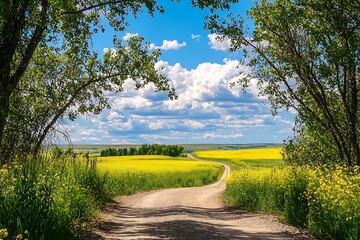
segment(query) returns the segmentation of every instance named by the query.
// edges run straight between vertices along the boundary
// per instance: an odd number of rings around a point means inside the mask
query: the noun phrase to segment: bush
[[[358,168],[349,171],[346,167],[338,166],[335,168],[318,168],[312,169],[308,167],[298,167],[247,169],[243,169],[233,172],[227,181],[227,188],[225,194],[228,202],[244,209],[268,212],[280,214],[286,222],[301,228],[308,228],[310,232],[319,239],[360,239],[360,177]]]
[[[42,159],[24,159],[20,162],[2,166],[0,170],[0,229],[6,229],[9,238],[22,234],[27,233],[25,238],[32,239],[68,239],[79,238],[83,230],[85,230],[84,221],[92,216],[94,209],[98,207],[101,203],[92,193],[90,185],[86,186],[81,183],[81,174],[96,175],[96,172],[92,172],[90,168],[86,168],[83,159],[80,157],[56,155],[56,158],[43,157]]]
[[[139,191],[169,187],[184,187],[199,186],[216,181],[223,170],[223,166],[218,166],[210,171],[196,170],[189,172],[171,172],[167,171],[161,172],[122,172],[111,174],[97,171],[97,161],[87,154],[83,156],[77,155],[72,152],[64,152],[56,150],[51,154],[38,159],[23,159],[11,164],[1,166],[0,171],[0,238],[8,240],[19,238],[34,240],[42,239],[46,240],[81,239],[89,226],[87,223],[98,209],[115,196],[129,194]]]

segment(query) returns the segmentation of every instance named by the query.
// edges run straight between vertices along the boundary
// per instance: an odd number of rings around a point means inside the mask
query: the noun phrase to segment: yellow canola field
[[[195,156],[202,159],[232,161],[237,167],[232,168],[236,168],[240,166],[272,166],[277,165],[282,163],[281,148],[279,147],[275,147],[273,148],[246,149],[238,150],[227,150],[205,151],[200,151],[193,154]]]
[[[98,165],[98,169],[103,172],[115,173],[118,172],[190,172],[196,170],[208,170],[212,168],[217,168],[220,166],[218,164],[206,162],[194,161],[183,158],[178,158],[165,156],[155,155],[141,155],[137,156],[123,156],[103,157],[99,157]]]
[[[259,159],[266,160],[264,159],[273,160],[281,160],[282,156],[281,155],[281,148],[277,147],[279,148],[272,148],[252,149],[234,150],[206,151],[202,151],[196,152],[196,156],[203,158],[221,159],[252,160]]]

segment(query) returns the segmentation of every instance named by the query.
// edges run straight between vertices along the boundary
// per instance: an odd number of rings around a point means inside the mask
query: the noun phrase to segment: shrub
[[[244,209],[277,213],[281,215],[285,221],[295,226],[302,228],[308,228],[310,232],[319,239],[360,239],[360,177],[358,168],[351,170],[342,166],[338,166],[334,168],[326,167],[319,168],[299,167],[244,169],[233,172],[227,181],[226,197],[229,202]]]

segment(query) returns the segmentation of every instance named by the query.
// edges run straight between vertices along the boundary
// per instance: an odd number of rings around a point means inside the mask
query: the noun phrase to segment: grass
[[[249,149],[237,150],[230,150],[204,151],[200,151],[192,153],[192,155],[198,158],[221,162],[230,165],[231,170],[235,170],[240,169],[246,167],[270,167],[277,166],[285,164],[284,163],[281,156],[281,147],[272,147],[270,148]]]
[[[37,159],[32,158],[26,159],[20,159],[16,162],[9,164],[0,167],[0,239],[27,239],[31,240],[48,239],[56,240],[65,239],[83,239],[83,234],[89,226],[87,223],[106,202],[119,195],[129,194],[134,192],[169,187],[198,186],[216,181],[223,171],[223,166],[215,163],[204,163],[185,159],[160,156],[148,156],[114,157],[102,158],[98,161],[88,155],[77,155],[70,151],[65,153],[58,149],[55,154],[49,154]]]
[[[189,160],[184,158],[177,158],[165,156],[150,156],[127,156],[105,157],[100,157],[97,166],[100,174],[104,175],[110,181],[115,184],[108,184],[114,187],[112,191],[117,195],[129,194],[137,191],[141,191],[172,187],[187,187],[200,186],[212,183],[219,179],[224,169],[224,166],[214,163],[202,162]]]
[[[247,210],[264,212],[279,215],[287,223],[297,227],[306,229],[318,239],[360,239],[360,182],[359,167],[351,170],[343,166],[331,167],[324,166],[316,168],[285,165],[281,160],[280,148],[267,148],[263,149],[255,149],[227,151],[203,151],[192,154],[200,158],[223,162],[229,164],[233,170],[227,180],[227,187],[225,193],[225,198],[228,204]]]
[[[20,159],[15,163],[0,166],[0,239],[53,239],[83,239],[82,233],[89,227],[87,223],[104,204],[115,196],[153,189],[172,187],[199,186],[216,181],[224,170],[220,164],[192,161],[188,159],[163,156],[144,156],[104,157],[96,161],[88,155],[77,155],[71,152],[66,154],[59,152],[55,156],[50,154],[40,159]],[[280,148],[210,151],[197,152],[193,155],[201,158],[230,163],[233,170],[227,181],[225,196],[229,203],[244,209],[280,214],[286,222],[301,228],[306,228],[318,239],[360,239],[360,181],[359,168],[350,169],[340,166],[333,168],[324,166],[320,168],[285,166],[280,159]]]

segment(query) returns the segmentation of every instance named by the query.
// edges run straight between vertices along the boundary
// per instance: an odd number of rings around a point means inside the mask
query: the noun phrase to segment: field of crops
[[[219,179],[224,169],[222,165],[214,163],[195,161],[184,158],[178,158],[166,156],[148,155],[141,156],[126,156],[104,157],[98,158],[97,167],[100,174],[106,174],[109,181],[113,181],[114,188],[120,188],[115,192],[118,194],[129,194],[134,192],[169,187],[185,187],[200,186],[212,183]]]
[[[30,161],[26,159],[22,161],[0,167],[0,239],[14,239],[18,236],[35,239],[72,239],[74,232],[81,234],[85,222],[105,203],[116,196],[153,189],[172,187],[182,187],[199,186],[217,181],[223,171],[223,166],[218,164],[164,156],[124,156],[91,158],[95,155],[77,155],[70,152],[58,154],[48,155],[44,158]],[[281,159],[281,148],[264,148],[258,149],[202,151],[193,153],[195,157],[228,163],[233,170],[228,178],[225,196],[227,203],[243,209],[279,214],[286,222],[301,228],[306,228],[319,239],[360,239],[360,180],[358,168],[350,169],[341,166],[333,167],[322,166],[317,168],[293,166],[286,165]]]
[[[0,168],[0,239],[51,239],[55,240],[66,239],[82,239],[81,235],[88,226],[86,222],[107,202],[117,196],[146,190],[170,187],[184,187],[199,186],[216,181],[221,175],[223,171],[223,166],[219,164],[194,161],[184,158],[175,158],[164,156],[135,156],[115,157],[93,158],[94,155],[77,155],[70,152],[63,152],[60,148],[40,159],[25,159],[21,162],[5,165]]]
[[[138,171],[147,172],[153,172],[157,173],[164,172],[180,172],[205,171],[212,171],[212,169],[221,169],[221,165],[212,163],[206,162],[193,161],[186,158],[173,157],[156,155],[139,155],[135,156],[125,156],[103,157],[99,157],[97,165],[100,171],[108,171],[111,173],[117,173],[120,171],[124,172],[125,171],[140,172]]]
[[[287,166],[281,159],[281,148],[266,148],[262,149],[255,149],[227,151],[210,151],[196,152],[194,155],[200,158],[224,162],[230,165],[233,170],[227,180],[227,188],[225,194],[225,198],[228,204],[236,206],[242,209],[278,214],[288,223],[295,226],[308,229],[318,239],[360,239],[360,177],[358,168],[350,170],[341,166],[327,168],[326,166],[316,168],[306,167]]]
[[[201,159],[207,159],[222,162],[228,164],[232,170],[234,170],[245,167],[268,167],[282,165],[283,163],[281,153],[281,147],[275,147],[273,148],[246,149],[240,150],[229,150],[223,151],[225,150],[209,151],[199,151],[192,154],[194,156]]]

